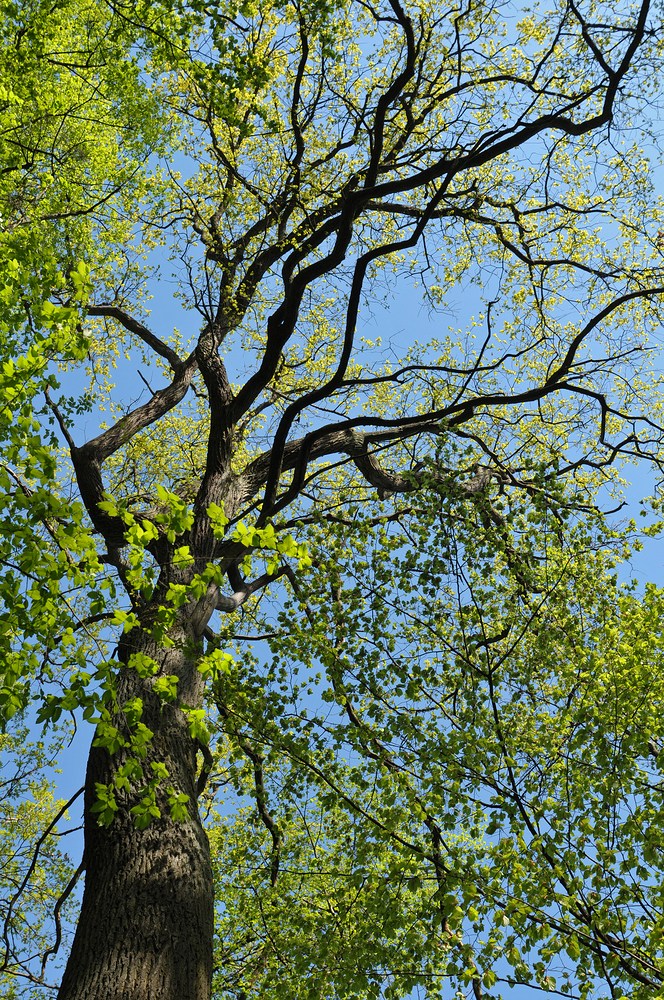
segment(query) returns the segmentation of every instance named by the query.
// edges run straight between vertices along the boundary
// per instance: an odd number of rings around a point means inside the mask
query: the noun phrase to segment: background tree
[[[642,600],[617,584],[613,571],[623,543],[605,538],[602,551],[586,527],[567,530],[561,546],[553,514],[535,529],[527,504],[500,505],[516,553],[526,558],[536,534],[539,562],[524,591],[522,569],[506,569],[500,545],[477,537],[476,504],[446,498],[442,512],[423,495],[415,529],[407,514],[382,526],[390,543],[367,531],[363,545],[345,526],[307,588],[306,611],[293,607],[284,615],[270,670],[257,665],[241,691],[232,675],[218,692],[227,740],[263,756],[265,797],[280,824],[281,840],[263,816],[250,754],[243,775],[227,763],[211,780],[226,785],[257,796],[254,824],[246,814],[215,822],[212,831],[224,909],[219,928],[218,996],[389,996],[466,994],[494,996],[507,985],[528,984],[563,995],[653,995],[661,977],[660,741],[658,667],[661,651],[661,592],[649,586]],[[291,693],[278,677],[302,651],[331,666],[318,703]],[[330,583],[344,569],[332,632],[325,629]],[[268,708],[281,691],[284,706],[278,714]]]
[[[0,980],[4,996],[10,999],[45,995],[40,988],[46,959],[58,953],[66,926],[67,904],[66,890],[74,875],[74,867],[62,850],[60,837],[64,824],[59,829],[56,822],[64,817],[66,804],[54,799],[53,784],[45,779],[45,769],[53,767],[62,748],[62,740],[47,746],[29,743],[27,731],[23,728],[14,737],[4,733],[0,738],[2,765],[0,777],[0,853],[3,874],[0,913],[2,924],[2,957],[0,961]],[[51,938],[51,925],[55,922],[56,939]]]
[[[36,60],[35,71],[84,84],[104,107],[99,126],[109,142],[136,121],[135,145],[99,159],[83,151],[84,208],[42,221],[59,270],[39,285],[52,293],[36,319],[26,307],[22,271],[12,285],[6,329],[39,352],[40,380],[27,382],[31,415],[39,398],[54,430],[7,416],[5,486],[12,533],[4,559],[6,716],[37,697],[44,723],[74,708],[96,726],[85,792],[85,888],[80,919],[59,997],[208,998],[213,974],[213,869],[197,802],[218,770],[243,797],[250,791],[269,846],[244,826],[237,850],[263,852],[266,895],[290,899],[281,857],[349,859],[349,869],[325,871],[306,911],[312,935],[284,962],[273,918],[246,909],[236,936],[237,893],[227,887],[220,931],[218,990],[269,995],[294,970],[304,995],[404,996],[418,984],[435,997],[446,979],[480,997],[501,975],[549,989],[563,940],[571,965],[559,987],[586,995],[600,976],[613,994],[651,995],[661,981],[658,895],[639,867],[654,854],[659,801],[648,740],[658,738],[657,719],[635,726],[658,650],[655,591],[642,603],[615,590],[610,568],[611,533],[591,514],[620,457],[660,456],[658,376],[649,371],[649,334],[660,322],[660,221],[636,122],[657,98],[659,15],[646,2],[615,11],[601,4],[524,8],[480,4],[458,9],[388,0],[385,4],[100,5],[87,8],[99,61]],[[451,296],[474,293],[478,305],[467,329],[375,342],[365,328],[370,309],[404,278],[417,285],[433,316],[444,316]],[[161,243],[176,265],[179,296],[200,318],[197,334],[149,329],[144,284],[161,296],[147,254]],[[353,934],[355,975],[337,959],[356,916],[347,893],[359,878],[361,927],[383,922],[371,955]],[[75,416],[80,399],[106,422],[86,441]],[[323,893],[331,902],[335,933],[321,939],[314,913]],[[122,633],[112,656],[99,622],[111,620]],[[67,174],[53,174],[53,197],[67,199]],[[644,681],[627,688],[620,658]],[[589,707],[618,692],[595,723]],[[382,892],[361,880],[385,872]],[[251,654],[254,634],[272,645]],[[125,357],[144,388],[124,376]]]

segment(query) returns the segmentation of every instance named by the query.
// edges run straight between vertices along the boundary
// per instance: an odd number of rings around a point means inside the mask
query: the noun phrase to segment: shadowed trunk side
[[[172,704],[165,703],[151,690],[150,679],[140,678],[134,669],[124,667],[118,682],[118,701],[121,705],[138,696],[143,704],[141,720],[153,733],[142,763],[146,783],[155,774],[151,764],[166,765],[168,776],[155,791],[161,814],[144,830],[137,829],[130,809],[138,801],[140,789],[116,793],[118,809],[110,825],[101,827],[92,808],[98,799],[96,784],[110,784],[127,758],[125,749],[112,755],[104,747],[91,747],[87,769],[85,799],[85,884],[81,915],[57,1000],[209,1000],[212,969],[213,893],[208,841],[196,807],[196,749],[185,715]],[[182,688],[201,688],[194,664],[180,649],[158,650],[142,631],[134,629],[120,645],[120,660],[126,664],[129,652],[143,652],[159,662],[163,673],[177,675],[187,682]],[[170,788],[189,797],[187,819],[175,822],[170,818],[166,798]],[[121,730],[127,726],[120,717],[115,722]]]

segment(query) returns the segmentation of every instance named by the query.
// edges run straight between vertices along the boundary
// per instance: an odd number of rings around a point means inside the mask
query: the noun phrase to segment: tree
[[[57,823],[65,815],[67,803],[54,801],[52,782],[45,780],[44,771],[48,766],[53,767],[63,744],[57,743],[49,746],[29,744],[26,730],[20,730],[14,735],[3,734],[0,738],[2,765],[0,772],[0,851],[3,876],[3,896],[0,902],[0,918],[2,922],[2,957],[0,961],[0,981],[6,998],[44,996],[38,987],[43,975],[46,959],[57,953],[63,937],[63,917],[67,904],[67,887],[71,885],[74,873],[67,857],[61,852]],[[56,937],[52,943],[49,931],[55,913]]]
[[[490,4],[386,3],[111,4],[87,6],[86,60],[35,59],[36,77],[88,88],[116,158],[81,151],[78,210],[71,207],[69,160],[47,183],[62,210],[20,221],[52,250],[54,266],[38,283],[39,311],[24,292],[36,265],[18,262],[4,312],[8,353],[27,343],[19,363],[38,366],[3,427],[3,480],[12,531],[3,552],[5,616],[2,701],[7,717],[37,699],[44,724],[74,709],[96,726],[85,787],[85,885],[81,913],[59,998],[208,998],[213,976],[213,868],[199,806],[220,767],[243,797],[250,791],[267,841],[263,880],[278,899],[285,842],[303,865],[356,852],[342,885],[322,869],[314,900],[329,896],[338,929],[360,899],[365,927],[383,917],[379,954],[348,967],[338,961],[343,933],[295,961],[303,995],[403,996],[423,983],[434,997],[446,978],[479,997],[503,975],[549,988],[562,937],[581,996],[602,976],[613,994],[651,995],[661,982],[659,898],[643,863],[656,865],[659,800],[647,746],[660,732],[655,712],[635,724],[658,651],[656,591],[641,602],[612,581],[613,535],[593,512],[626,458],[660,459],[659,377],[650,370],[649,334],[661,321],[660,209],[651,189],[643,137],[629,138],[657,93],[659,15],[646,2],[615,11],[600,3],[510,10]],[[227,890],[215,987],[228,995],[283,989],[284,963],[269,918],[245,910],[246,933],[232,927],[237,895]],[[384,346],[365,334],[368,311],[407,279],[439,322],[455,293],[477,296],[469,329]],[[179,295],[202,323],[196,336],[150,329],[145,294],[162,295],[149,253],[160,246],[177,264]],[[31,139],[27,195],[38,207],[45,179],[42,140]],[[109,420],[87,441],[76,415],[105,410]],[[39,6],[33,21],[52,40],[61,16]],[[263,837],[242,827],[241,851],[264,852]],[[362,866],[387,875],[379,892],[362,882]],[[589,709],[609,687],[617,692],[605,715]],[[122,372],[125,357],[144,382],[143,397]],[[134,142],[123,160],[117,137],[132,126]],[[253,622],[271,646],[252,653]],[[85,34],[67,21],[67,45]],[[77,121],[69,102],[60,120]]]
[[[241,745],[251,731],[269,767],[289,770],[264,780],[284,837],[275,847],[272,828],[252,827],[246,814],[211,827],[225,910],[221,921],[216,996],[361,996],[448,995],[455,984],[461,993],[492,996],[504,984],[532,984],[560,994],[651,996],[661,972],[658,937],[661,920],[661,779],[658,663],[661,656],[661,592],[649,587],[642,600],[615,583],[616,550],[597,552],[587,529],[568,532],[562,547],[554,531],[539,534],[539,586],[524,591],[516,573],[487,573],[486,563],[497,558],[491,541],[473,548],[477,511],[453,499],[445,503],[444,515],[426,506],[420,535],[390,537],[401,558],[390,558],[375,533],[349,542],[347,528],[334,544],[333,559],[321,566],[306,598],[310,612],[326,600],[331,567],[350,568],[334,618],[345,642],[330,674],[329,697],[346,706],[346,718],[299,701],[305,718],[285,729],[256,693],[267,686],[259,668],[246,679],[251,697],[231,679],[220,693],[231,717],[224,730]],[[283,660],[304,647],[324,660],[333,644],[320,627],[312,638],[305,613],[292,608],[283,629]],[[533,538],[526,505],[509,523]],[[307,734],[307,727],[326,734],[324,749]],[[466,585],[462,601],[455,600],[460,576]],[[234,780],[232,767],[216,779]],[[454,564],[463,552],[463,572]],[[276,856],[280,875],[273,883]]]

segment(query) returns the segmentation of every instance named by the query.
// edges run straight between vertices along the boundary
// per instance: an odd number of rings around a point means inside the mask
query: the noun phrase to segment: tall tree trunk
[[[209,1000],[212,974],[213,892],[208,842],[196,806],[196,750],[183,712],[154,695],[150,680],[140,678],[134,669],[123,668],[118,683],[118,704],[139,696],[143,703],[142,721],[154,734],[142,764],[147,779],[152,776],[151,763],[165,764],[169,775],[156,796],[163,814],[143,830],[138,830],[129,809],[137,800],[137,791],[118,795],[119,808],[110,826],[100,826],[92,807],[97,800],[96,783],[109,784],[126,758],[125,751],[112,755],[104,748],[92,747],[88,760],[85,797],[85,884],[81,915],[57,1000]],[[182,640],[176,649],[158,650],[140,630],[134,630],[120,648],[120,659],[126,663],[129,651],[143,651],[161,663],[162,672],[179,675],[184,704],[200,703],[200,678]],[[165,785],[190,797],[188,819],[173,822],[168,815]]]

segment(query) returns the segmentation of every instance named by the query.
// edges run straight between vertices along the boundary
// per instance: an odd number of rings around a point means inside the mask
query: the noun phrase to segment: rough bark
[[[208,842],[196,806],[196,749],[183,713],[173,705],[163,703],[151,690],[150,683],[126,667],[119,676],[118,697],[120,704],[138,695],[143,701],[142,722],[155,733],[142,766],[148,775],[152,760],[165,764],[169,773],[168,784],[189,796],[189,819],[177,823],[169,818],[162,787],[158,796],[163,815],[144,830],[137,830],[129,809],[138,800],[136,791],[118,797],[119,810],[110,826],[101,827],[91,809],[96,800],[95,783],[108,784],[126,758],[124,750],[111,756],[106,749],[93,746],[88,761],[85,798],[85,886],[81,913],[72,949],[57,1000],[209,1000],[212,969],[213,908],[212,879]],[[190,697],[199,698],[197,675],[183,642],[179,649],[159,651],[141,631],[134,630],[119,651],[125,663],[130,650],[141,650],[161,662],[164,673],[178,673]]]

